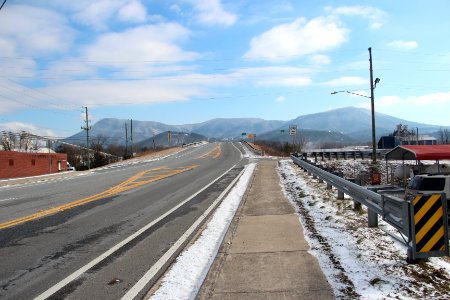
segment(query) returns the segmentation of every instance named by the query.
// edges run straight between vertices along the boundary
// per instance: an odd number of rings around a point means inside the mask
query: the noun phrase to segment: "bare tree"
[[[449,144],[450,140],[450,132],[448,128],[443,128],[441,127],[438,133],[438,142],[441,144]]]
[[[3,131],[2,133],[1,140],[1,144],[3,148],[3,150],[7,151],[11,151],[15,149],[16,143],[16,136],[15,134],[11,132],[7,132]]]
[[[305,149],[307,142],[305,137],[303,133],[299,131],[298,132],[295,139],[296,140],[294,152],[298,152],[300,153]]]
[[[99,167],[108,164],[108,160],[105,154],[104,153],[104,146],[108,138],[104,136],[100,135],[95,137],[91,140],[91,146],[90,148],[94,151],[93,160],[93,167]],[[89,159],[91,159],[91,155],[89,155]]]
[[[22,150],[27,151],[32,148],[33,144],[33,140],[31,135],[28,133],[24,131],[22,131],[19,136],[19,149]]]

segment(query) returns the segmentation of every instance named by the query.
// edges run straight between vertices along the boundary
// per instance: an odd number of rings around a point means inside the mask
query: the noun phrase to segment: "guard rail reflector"
[[[432,256],[449,256],[448,233],[446,200],[444,195],[440,194],[429,194],[427,195],[417,195],[413,198],[411,207],[412,219],[412,224],[411,229],[413,230],[412,234],[413,240],[413,258],[426,258]]]

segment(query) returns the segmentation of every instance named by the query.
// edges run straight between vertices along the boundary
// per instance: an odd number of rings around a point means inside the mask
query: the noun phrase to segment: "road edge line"
[[[153,265],[151,269],[147,271],[144,275],[120,300],[127,300],[134,299],[145,287],[168,263],[173,257],[178,255],[181,248],[185,246],[194,233],[201,227],[204,222],[210,215],[218,205],[229,192],[235,185],[245,172],[246,168],[244,168],[234,180],[227,187],[219,196],[208,208],[191,226],[173,245],[169,250],[165,252],[163,256]]]
[[[48,298],[60,290],[68,284],[73,281],[93,267],[133,240],[146,231],[158,223],[202,192],[208,188],[219,180],[234,168],[240,163],[240,161],[223,173],[204,187],[159,217],[140,229],[136,232],[124,240],[120,242],[102,254],[74,272],[33,299],[38,300],[43,300]]]

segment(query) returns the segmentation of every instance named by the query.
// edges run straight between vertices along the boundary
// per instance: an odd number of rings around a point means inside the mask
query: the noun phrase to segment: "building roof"
[[[390,151],[386,153],[385,158],[387,160],[450,160],[450,145],[402,145],[396,147]]]

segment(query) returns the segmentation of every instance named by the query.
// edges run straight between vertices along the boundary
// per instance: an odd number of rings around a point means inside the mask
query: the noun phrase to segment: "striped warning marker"
[[[416,251],[421,253],[435,251],[446,251],[446,240],[444,222],[444,210],[442,203],[441,195],[437,194],[433,195],[418,195],[412,200],[414,211],[414,223],[415,235]]]

